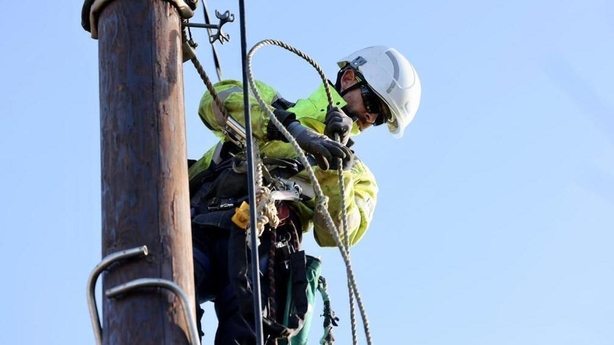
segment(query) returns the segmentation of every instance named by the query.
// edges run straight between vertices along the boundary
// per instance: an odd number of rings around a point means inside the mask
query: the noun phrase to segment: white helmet
[[[421,86],[419,78],[414,68],[405,57],[394,48],[382,46],[371,46],[355,52],[338,62],[339,67],[343,69],[349,65],[359,72],[364,78],[369,87],[384,101],[391,111],[391,117],[387,123],[390,132],[397,138],[402,137],[406,127],[413,119],[419,106],[421,95]]]

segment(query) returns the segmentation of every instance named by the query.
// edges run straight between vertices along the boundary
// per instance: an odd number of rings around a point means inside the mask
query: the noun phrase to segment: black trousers
[[[192,225],[194,268],[197,312],[199,329],[203,311],[200,304],[213,301],[218,321],[218,327],[215,338],[215,345],[237,344],[248,345],[256,343],[253,319],[253,306],[251,294],[241,287],[251,285],[251,272],[248,271],[247,254],[243,248],[236,249],[236,244],[244,245],[246,232],[230,221],[229,215],[234,214],[234,209],[232,212],[224,211],[207,214],[207,221]],[[263,241],[258,248],[260,256],[260,272],[266,272],[268,261],[267,253],[270,247],[270,241]],[[267,284],[262,284],[262,300],[266,301],[268,294]]]

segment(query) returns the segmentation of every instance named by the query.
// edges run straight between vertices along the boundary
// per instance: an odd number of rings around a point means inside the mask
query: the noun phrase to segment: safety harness
[[[303,328],[307,314],[310,310],[309,305],[313,305],[315,293],[320,275],[321,263],[318,259],[308,256],[300,249],[301,235],[299,218],[294,214],[286,200],[277,200],[275,204],[279,224],[275,227],[268,226],[261,236],[263,241],[268,240],[268,253],[260,253],[267,257],[265,273],[267,281],[263,294],[267,297],[263,320],[265,334],[271,339],[287,339],[296,336]],[[209,221],[209,213],[236,209],[235,216],[242,211],[240,207],[246,200],[247,179],[244,168],[244,160],[238,147],[230,142],[225,142],[208,168],[190,180],[192,222],[199,228],[215,225]],[[248,278],[250,269],[245,254],[248,250],[259,250],[254,246],[248,247],[244,231],[231,231],[229,239],[229,275],[239,301],[239,305],[242,315],[248,320],[253,319],[251,282]],[[265,159],[262,162],[265,179],[262,183],[277,192],[283,193],[279,196],[290,201],[304,200],[305,195],[301,196],[300,187],[282,182],[304,169],[301,163],[291,159]],[[247,225],[240,221],[233,221],[237,227],[245,229]],[[293,189],[293,193],[287,193],[289,189]]]

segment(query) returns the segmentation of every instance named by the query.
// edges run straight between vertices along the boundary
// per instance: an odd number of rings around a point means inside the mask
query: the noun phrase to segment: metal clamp
[[[227,10],[222,14],[216,10],[215,13],[216,17],[220,20],[218,24],[208,24],[194,23],[184,22],[183,26],[190,27],[199,28],[216,29],[216,32],[210,34],[209,40],[212,45],[215,41],[219,41],[222,44],[230,40],[230,36],[222,31],[222,26],[229,22],[233,22],[235,18],[231,12]]]
[[[188,296],[179,285],[169,280],[153,278],[140,278],[107,290],[105,293],[107,297],[112,298],[131,290],[143,287],[158,287],[168,289],[177,295],[180,299],[182,303],[185,317],[187,322],[190,335],[191,344],[200,344],[200,336],[198,332],[198,328],[194,317],[195,315],[191,307],[190,300]]]
[[[99,317],[95,296],[95,288],[97,280],[100,274],[112,264],[118,261],[139,256],[148,256],[148,249],[145,245],[143,246],[114,253],[107,256],[94,268],[88,279],[87,287],[88,293],[87,297],[90,316],[97,344],[102,345],[102,328]]]

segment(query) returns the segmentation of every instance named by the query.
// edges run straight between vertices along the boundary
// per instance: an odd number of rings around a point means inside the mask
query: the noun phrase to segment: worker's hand
[[[351,170],[352,167],[354,162],[354,158],[355,156],[353,151],[349,150],[350,155],[346,155],[346,157],[342,159],[342,169],[348,171],[346,170]],[[336,158],[331,161],[330,168],[331,169],[337,170],[338,168],[338,164],[339,160],[340,159]]]
[[[336,139],[334,134],[338,134],[340,142],[344,145],[346,145],[350,137],[350,132],[353,125],[352,119],[348,116],[338,107],[333,107],[327,114],[325,120],[325,135],[334,140]]]
[[[334,141],[323,135],[317,133],[301,125],[297,120],[288,126],[288,130],[294,137],[301,148],[314,156],[319,167],[323,170],[328,170],[331,165],[331,162],[339,158],[344,159],[350,156],[351,154],[350,150],[338,142]]]

